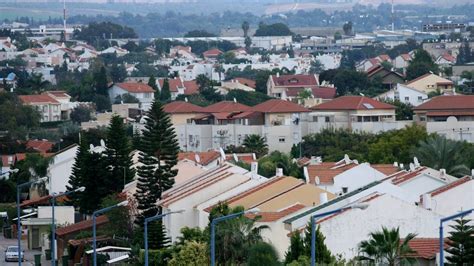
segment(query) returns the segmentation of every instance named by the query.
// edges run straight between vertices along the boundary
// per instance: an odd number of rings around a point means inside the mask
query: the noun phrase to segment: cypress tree
[[[285,255],[285,265],[289,264],[294,261],[297,261],[300,256],[305,255],[304,251],[305,251],[304,243],[299,231],[295,231],[291,233],[290,242],[290,246],[288,250]]]
[[[147,84],[155,90],[154,97],[155,99],[159,100],[160,98],[160,92],[156,84],[156,80],[154,76],[152,75],[151,75]]]
[[[328,248],[325,244],[324,241],[325,241],[325,237],[320,230],[320,226],[316,226],[316,242],[315,240],[316,248],[316,263],[321,264],[331,264],[335,259]],[[305,252],[304,254],[309,257],[311,257],[311,223],[308,223],[307,228],[306,226],[304,241]]]
[[[125,126],[121,117],[114,115],[107,130],[107,135],[105,155],[107,156],[109,175],[109,180],[107,180],[110,185],[110,189],[117,192],[121,191],[125,183],[130,181],[134,178],[135,172],[132,166],[131,149],[130,142],[128,138]]]
[[[455,230],[451,232],[447,242],[450,247],[446,250],[451,256],[447,256],[447,260],[454,265],[474,265],[474,226],[470,225],[471,220],[463,218],[456,220],[456,224],[449,226]]]
[[[160,96],[160,100],[163,102],[167,102],[171,99],[171,95],[169,86],[169,82],[167,78],[165,80],[164,78],[163,87],[161,89]]]
[[[169,115],[164,112],[162,105],[159,101],[154,101],[149,111],[148,111],[144,130],[142,132],[142,138],[140,144],[140,149],[139,161],[142,165],[137,168],[138,177],[137,190],[135,195],[140,213],[137,217],[136,224],[142,227],[145,218],[153,216],[161,212],[161,208],[157,207],[156,203],[161,197],[163,192],[172,187],[177,171],[172,169],[177,163],[177,156],[179,151],[179,147],[174,129],[172,126]],[[157,223],[159,227],[156,231],[162,233],[151,234],[150,243],[150,247],[159,248],[165,245],[166,241],[163,229],[161,224]]]
[[[67,191],[71,191],[76,189],[82,186],[83,182],[82,181],[84,176],[86,172],[87,164],[89,153],[89,145],[85,136],[80,139],[80,144],[76,152],[75,162],[74,162],[68,184],[66,187]],[[74,198],[73,203],[75,206],[79,206],[80,201],[73,195]]]
[[[106,96],[108,96],[108,83],[107,74],[106,70],[104,66],[102,66],[99,71],[94,74],[94,83],[96,88],[96,92],[99,94]]]

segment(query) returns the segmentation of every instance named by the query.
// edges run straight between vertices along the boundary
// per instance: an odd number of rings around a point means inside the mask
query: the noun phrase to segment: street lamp
[[[22,233],[20,221],[20,215],[21,217],[20,208],[20,194],[21,188],[29,186],[32,184],[43,182],[47,180],[47,177],[43,177],[33,181],[31,181],[20,184],[17,184],[17,231],[18,251],[18,265],[21,266],[22,257],[21,256],[21,237]],[[18,172],[18,169],[14,169],[10,171],[13,172]]]
[[[52,241],[51,245],[52,265],[53,266],[57,265],[56,264],[55,255],[56,255],[55,248],[55,201],[57,197],[59,197],[69,195],[76,192],[83,192],[85,189],[85,187],[80,187],[74,190],[58,194],[54,194],[54,192],[51,196],[52,208],[52,232],[51,241]]]
[[[354,205],[337,209],[332,211],[329,211],[324,213],[313,215],[311,218],[311,266],[315,266],[316,256],[316,231],[316,227],[315,229],[316,224],[316,220],[319,218],[338,213],[350,209],[359,209],[363,210],[367,208],[369,204],[354,204]]]
[[[440,244],[439,248],[440,254],[440,260],[439,264],[440,266],[444,266],[444,244],[443,227],[443,223],[457,218],[465,216],[471,213],[474,213],[474,209],[471,209],[466,211],[460,212],[451,216],[445,217],[441,219],[440,220],[439,236],[440,240]]]
[[[249,213],[257,213],[261,211],[257,208],[253,208],[253,209],[248,210],[232,214],[231,214],[213,219],[211,223],[211,266],[215,266],[215,227],[217,223],[222,221],[227,220]]]
[[[158,214],[152,217],[146,218],[145,217],[144,226],[144,238],[145,244],[144,242],[145,248],[145,266],[148,266],[148,232],[148,223],[162,218],[168,215],[176,213],[182,213],[186,210],[180,210],[176,211],[169,212],[162,214]]]
[[[96,217],[100,214],[102,214],[111,210],[114,208],[128,205],[128,201],[126,200],[127,201],[123,201],[115,205],[104,208],[96,211],[92,213],[93,225],[93,266],[97,266],[97,261],[96,254],[97,256],[96,249]]]

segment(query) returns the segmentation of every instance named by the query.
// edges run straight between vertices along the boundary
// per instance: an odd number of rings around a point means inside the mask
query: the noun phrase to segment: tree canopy
[[[287,25],[283,23],[278,23],[270,24],[260,23],[255,33],[255,36],[292,36],[293,34]]]

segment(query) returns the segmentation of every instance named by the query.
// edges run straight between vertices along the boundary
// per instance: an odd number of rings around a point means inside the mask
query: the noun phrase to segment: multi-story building
[[[125,94],[129,94],[133,96],[138,99],[139,103],[139,107],[143,110],[148,110],[151,106],[154,99],[154,89],[148,85],[143,83],[115,83],[109,90],[109,96],[112,103],[114,102],[117,97]]]
[[[47,94],[41,94],[39,95],[20,95],[19,97],[23,104],[32,106],[36,108],[41,115],[40,122],[44,122],[61,121],[61,103],[57,100],[51,96]]]

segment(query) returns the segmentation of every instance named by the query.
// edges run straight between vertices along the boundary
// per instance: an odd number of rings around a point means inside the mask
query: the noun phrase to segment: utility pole
[[[392,21],[391,26],[391,30],[394,31],[394,0],[391,0],[391,23]]]

